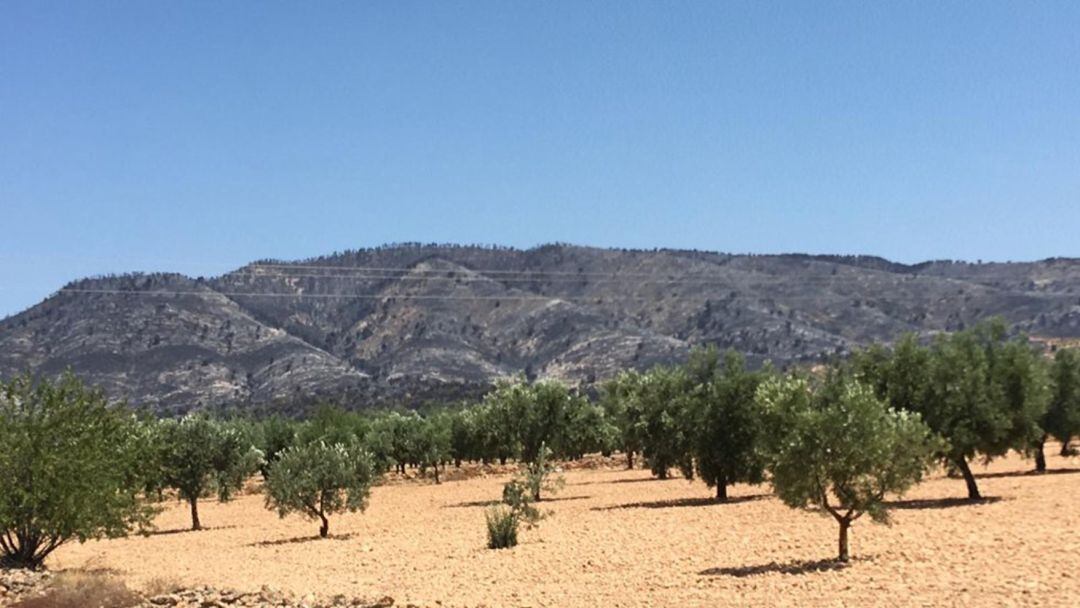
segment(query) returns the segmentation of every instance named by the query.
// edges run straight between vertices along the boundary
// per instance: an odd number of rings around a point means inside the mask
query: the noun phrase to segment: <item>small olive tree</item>
[[[532,462],[525,463],[522,468],[520,481],[528,490],[533,501],[542,501],[542,493],[554,494],[565,486],[565,479],[558,474],[558,470],[553,461],[553,451],[542,443],[540,449]]]
[[[324,539],[329,533],[329,514],[362,511],[366,508],[374,475],[372,457],[356,443],[344,444],[340,443],[328,444],[322,440],[286,448],[271,465],[266,487],[266,506],[283,518],[293,512],[321,522],[319,533]]]
[[[228,501],[242,486],[245,480],[257,470],[262,460],[261,452],[245,442],[242,434],[236,429],[201,416],[191,415],[178,420],[162,421],[161,446],[161,462],[164,485],[175,489],[181,499],[189,502],[193,531],[202,529],[198,508],[198,499],[215,493],[221,501]]]
[[[842,380],[840,385],[815,396],[804,379],[786,378],[765,381],[757,394],[773,423],[774,442],[769,466],[775,492],[784,503],[793,508],[815,508],[832,516],[839,525],[838,560],[844,562],[849,560],[848,532],[851,524],[866,513],[876,522],[889,524],[889,515],[884,500],[887,495],[900,494],[919,481],[932,462],[937,445],[929,429],[915,413],[892,410],[876,397],[872,389],[854,381]]]
[[[122,407],[110,406],[100,391],[87,388],[76,378],[70,373],[53,382],[23,376],[0,385],[0,567],[37,568],[58,547],[69,541],[122,536],[136,528],[147,527],[154,512],[139,497],[146,484],[141,463],[141,430],[131,413]]]
[[[488,547],[492,549],[510,548],[517,545],[519,527],[523,523],[529,528],[533,527],[544,517],[544,513],[534,506],[534,488],[532,487],[536,480],[527,476],[523,479],[517,477],[504,485],[501,504],[489,508],[485,516],[488,535]],[[545,458],[545,452],[550,452],[545,447],[541,452],[540,459]]]

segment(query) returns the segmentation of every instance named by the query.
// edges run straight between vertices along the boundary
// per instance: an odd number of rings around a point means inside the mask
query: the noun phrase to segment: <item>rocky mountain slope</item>
[[[820,360],[875,340],[889,340],[905,330],[926,333],[955,330],[989,315],[1000,315],[1032,335],[1051,338],[1080,338],[1080,260],[1056,259],[1027,263],[930,262],[908,266],[873,257],[786,255],[751,256],[676,250],[618,250],[552,245],[526,250],[406,244],[334,254],[301,262],[261,261],[209,280],[168,274],[114,276],[75,281],[33,308],[0,321],[0,376],[27,370],[50,375],[69,368],[114,395],[165,413],[221,406],[291,408],[329,398],[357,407],[392,401],[410,402],[477,395],[497,377],[520,373],[589,385],[625,367],[641,367],[681,358],[693,345],[709,343],[738,349],[757,362],[769,358],[781,365]]]

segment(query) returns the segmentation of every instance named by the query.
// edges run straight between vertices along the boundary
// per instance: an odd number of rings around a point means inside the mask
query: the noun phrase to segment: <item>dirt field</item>
[[[891,528],[860,521],[853,527],[852,550],[856,560],[845,570],[819,570],[820,561],[834,557],[837,527],[831,519],[786,508],[759,487],[736,487],[732,504],[715,505],[706,486],[679,479],[653,481],[645,471],[603,470],[568,471],[564,490],[546,506],[554,515],[523,535],[521,546],[496,552],[485,548],[484,503],[499,496],[504,475],[438,484],[406,484],[375,487],[368,512],[332,519],[330,540],[314,539],[318,524],[295,518],[281,520],[263,508],[261,495],[248,495],[224,506],[209,501],[202,507],[202,522],[213,529],[187,533],[188,513],[184,505],[173,505],[160,516],[158,535],[62,547],[48,565],[55,569],[106,569],[138,586],[158,577],[250,591],[266,584],[296,592],[396,598],[397,605],[488,606],[558,606],[883,605],[923,606],[1070,605],[1080,599],[1080,460],[1050,457],[1051,475],[1025,475],[1032,465],[1013,456],[981,470],[982,493],[996,500],[976,505],[963,503],[964,482],[936,475],[906,496]]]

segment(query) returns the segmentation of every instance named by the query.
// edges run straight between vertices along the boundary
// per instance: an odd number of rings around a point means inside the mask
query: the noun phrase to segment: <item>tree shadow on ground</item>
[[[1014,471],[974,474],[974,476],[979,479],[1007,478],[1014,477],[1037,477],[1047,475],[1075,474],[1080,473],[1080,468],[1060,468],[1056,469],[1049,469],[1043,472],[1039,472],[1034,470]]]
[[[661,479],[658,477],[634,478],[628,479],[619,479],[598,483],[637,483],[656,482],[671,481],[679,478],[672,476],[665,479]]]
[[[885,501],[886,508],[906,510],[939,509],[990,504],[1001,501],[1002,497],[986,497],[979,499],[971,499],[964,497],[951,497],[953,498],[930,499],[917,499]]]
[[[616,483],[629,483],[655,480],[652,478],[647,478],[643,479],[635,478],[633,479],[611,479],[587,481],[567,482],[565,486],[579,486],[600,485]],[[614,474],[627,472],[623,470],[620,471],[604,471],[605,473]]]
[[[140,535],[147,536],[155,536],[170,535],[188,533],[197,533],[207,531],[219,530],[236,528],[236,525],[228,525],[224,526],[204,526],[199,530],[193,530],[189,527],[185,528],[180,528],[160,530],[150,530],[143,533]]]
[[[770,494],[757,494],[753,495],[731,497],[724,501],[720,501],[713,497],[699,497],[628,503],[601,507],[595,507],[590,510],[603,511],[640,508],[655,509],[690,507],[718,506],[750,502],[765,499],[771,496]]]
[[[799,575],[817,572],[840,570],[849,567],[850,562],[841,562],[835,559],[822,559],[820,560],[797,560],[783,563],[773,562],[765,564],[746,566],[710,568],[697,573],[702,576],[714,576],[747,577],[757,575],[774,573],[792,575]]]
[[[347,534],[332,534],[325,538],[316,535],[295,537],[283,539],[260,541],[247,544],[246,546],[253,547],[278,546],[282,545],[306,543],[316,541],[342,541],[350,539],[355,535],[352,532]]]
[[[489,507],[501,504],[501,500],[481,500],[479,501],[469,501],[445,505],[443,508],[457,508],[480,507]]]
[[[446,505],[442,508],[458,508],[481,507],[491,507],[503,504],[501,500],[485,500],[481,501],[470,501],[457,503]],[[591,498],[590,496],[569,496],[565,497],[545,497],[536,503],[542,505],[546,503],[580,500],[585,500]]]
[[[550,502],[561,502],[566,501],[585,500],[591,498],[591,496],[556,496],[554,497],[545,497],[538,501],[539,504],[542,504]]]
[[[82,567],[74,567],[62,568],[53,572],[58,574],[63,573],[83,574],[101,576],[121,576],[127,574],[127,571],[118,568],[102,566],[84,566]]]

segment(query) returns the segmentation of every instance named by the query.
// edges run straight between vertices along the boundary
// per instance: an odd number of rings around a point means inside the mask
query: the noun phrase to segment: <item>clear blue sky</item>
[[[0,316],[33,304],[70,279],[104,272],[159,269],[212,275],[259,257],[293,258],[396,241],[483,242],[525,247],[553,240],[604,246],[697,248],[741,252],[823,252],[876,254],[903,261],[943,258],[1011,260],[1080,255],[1080,2],[939,2],[751,3],[613,2],[296,2],[6,2],[0,8]]]

